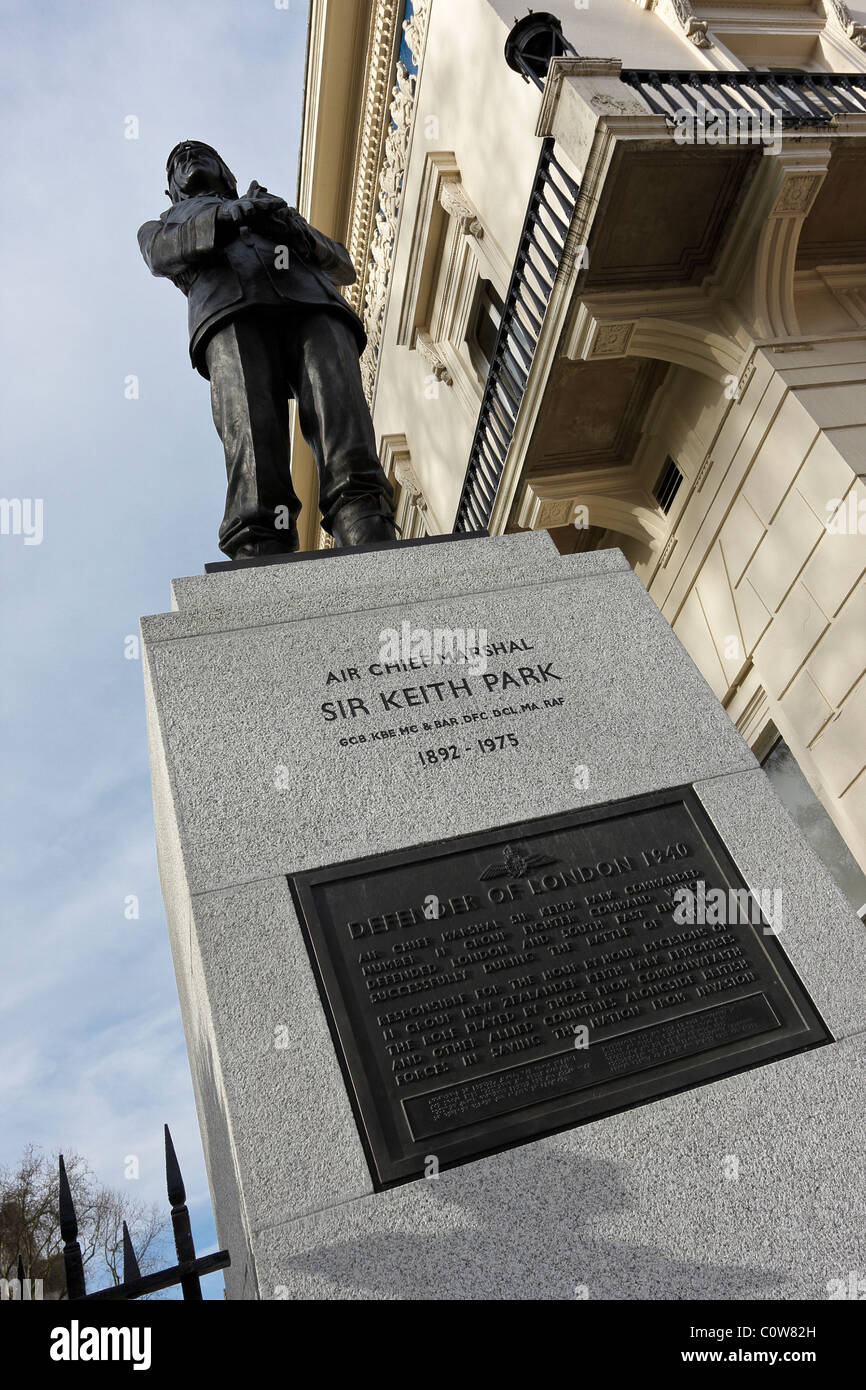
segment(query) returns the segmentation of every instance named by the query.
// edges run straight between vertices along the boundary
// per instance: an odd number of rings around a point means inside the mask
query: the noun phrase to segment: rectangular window
[[[480,279],[476,291],[475,300],[471,314],[467,342],[471,359],[481,380],[485,381],[492,363],[504,306],[502,301],[490,280]]]
[[[653,491],[653,495],[664,514],[668,514],[683,480],[683,476],[675,462],[669,456]]]

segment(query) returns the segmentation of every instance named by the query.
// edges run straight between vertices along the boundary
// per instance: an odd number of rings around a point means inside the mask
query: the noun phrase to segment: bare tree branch
[[[33,1144],[26,1147],[15,1169],[0,1166],[0,1278],[15,1278],[19,1252],[23,1259],[27,1279],[42,1279],[45,1299],[65,1299],[66,1291],[58,1213],[59,1201],[58,1155],[49,1155]],[[74,1153],[63,1156],[77,1217],[82,1258],[91,1287],[122,1281],[122,1225],[126,1220],[142,1273],[147,1273],[159,1263],[158,1245],[169,1224],[156,1204],[147,1205],[125,1192],[102,1185],[82,1157]]]

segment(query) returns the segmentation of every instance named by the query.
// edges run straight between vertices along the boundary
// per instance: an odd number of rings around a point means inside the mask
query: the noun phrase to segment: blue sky
[[[126,1156],[140,1158],[134,1196],[165,1203],[161,1124],[169,1122],[181,1161],[199,1249],[214,1247],[214,1230],[156,867],[140,660],[125,659],[125,637],[137,634],[139,615],[168,609],[170,578],[197,572],[220,555],[215,541],[225,495],[222,452],[210,418],[208,387],[188,364],[184,300],[169,282],[152,279],[139,256],[136,228],[164,210],[165,156],[180,138],[198,138],[219,148],[244,189],[252,177],[294,203],[307,9],[303,0],[179,0],[120,5],[116,0],[3,0],[4,56],[0,116],[7,134],[4,164],[2,361],[3,497],[42,500],[42,543],[26,545],[24,534],[1,534],[2,635],[4,966],[2,982],[3,1065],[0,1069],[0,1164],[14,1163],[27,1141],[84,1154],[105,1183],[123,1188]],[[123,915],[129,894],[140,899],[137,921]],[[209,1297],[222,1297],[221,1275],[206,1280]],[[127,399],[125,382],[137,376],[139,399]]]

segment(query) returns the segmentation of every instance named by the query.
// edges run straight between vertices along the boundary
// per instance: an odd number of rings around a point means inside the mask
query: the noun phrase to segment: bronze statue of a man
[[[292,552],[298,548],[296,519],[301,507],[291,481],[288,397],[296,399],[301,429],[317,463],[322,524],[342,547],[396,540],[392,490],[378,461],[374,432],[361,381],[359,359],[366,341],[363,325],[335,287],[355,281],[355,272],[345,247],[312,228],[295,209],[254,182],[241,198],[233,175],[214,148],[197,141],[183,141],[172,150],[167,163],[169,209],[138,231],[142,254],[153,275],[169,278],[187,296],[192,365],[210,382],[213,417],[224,447],[228,480],[226,507],[219,533],[220,549],[232,558]]]

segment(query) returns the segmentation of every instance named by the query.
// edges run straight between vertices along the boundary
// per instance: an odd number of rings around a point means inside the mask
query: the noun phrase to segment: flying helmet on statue
[[[237,184],[235,176],[215,149],[204,142],[193,140],[183,140],[176,145],[169,154],[166,164],[166,171],[168,179],[168,187],[165,191],[172,202],[177,202],[182,196],[174,183],[173,172],[174,165],[181,153],[191,148],[203,150],[212,155],[219,164],[222,176],[233,195],[237,197]]]

